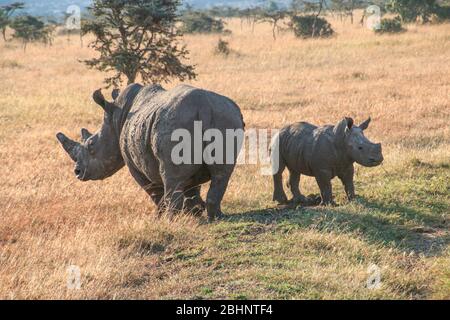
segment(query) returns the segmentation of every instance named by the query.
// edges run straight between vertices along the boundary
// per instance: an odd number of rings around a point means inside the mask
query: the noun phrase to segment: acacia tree
[[[41,41],[45,43],[48,39],[50,30],[49,30],[44,22],[38,18],[32,16],[26,15],[28,16],[21,16],[14,19],[10,26],[14,31],[13,38],[22,40],[23,46],[25,52],[28,43],[35,41]]]
[[[276,31],[280,29],[279,23],[284,20],[287,15],[288,17],[288,12],[287,12],[283,10],[278,10],[280,11],[268,11],[262,12],[258,19],[262,22],[267,22],[271,25],[272,29],[272,35],[274,40],[276,40]]]
[[[21,2],[15,2],[13,3],[8,5],[0,6],[0,27],[4,41],[7,41],[6,36],[6,30],[8,26],[12,23],[12,19],[11,18],[13,14],[16,10],[23,9],[25,5]]]
[[[279,8],[278,4],[275,1],[269,0],[266,5],[265,8],[261,8],[257,14],[257,22],[267,22],[271,25],[272,29],[272,35],[275,41],[276,39],[276,31],[280,29],[279,23],[285,19],[288,14],[286,10]]]
[[[194,66],[184,64],[180,61],[187,58],[188,52],[185,46],[179,43],[180,32],[174,26],[178,22],[177,9],[179,0],[94,0],[93,5],[89,8],[94,19],[85,23],[82,27],[83,34],[92,33],[96,39],[89,45],[101,54],[98,58],[83,61],[88,67],[107,72],[115,71],[114,75],[105,79],[107,86],[118,86],[121,82],[124,75],[127,79],[128,85],[134,82],[139,74],[144,83],[153,83],[168,82],[170,78],[175,77],[182,80],[195,78]]]
[[[366,0],[331,0],[331,9],[337,13],[341,20],[342,21],[345,17],[350,16],[351,24],[353,24],[354,20],[354,10],[357,8],[362,7],[364,3],[365,5]]]

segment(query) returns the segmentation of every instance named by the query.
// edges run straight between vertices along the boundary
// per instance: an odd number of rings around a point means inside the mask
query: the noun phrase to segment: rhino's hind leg
[[[293,196],[293,197],[289,202],[293,204],[304,204],[306,203],[306,199],[300,192],[299,188],[300,178],[300,174],[292,171],[290,169],[289,174],[289,187]]]
[[[197,216],[200,216],[206,208],[206,204],[205,203],[201,197],[200,193],[201,189],[201,185],[197,185],[199,186],[195,186],[187,188],[184,192],[184,198],[183,210],[188,213],[190,213]]]
[[[287,197],[285,193],[283,188],[282,175],[285,168],[285,164],[280,161],[279,166],[277,173],[273,175],[273,184],[274,186],[273,201],[279,202],[277,203],[281,204],[285,204],[288,202]]]
[[[221,210],[221,202],[223,198],[225,192],[228,185],[229,180],[234,169],[234,165],[226,164],[220,165],[209,165],[208,169],[211,175],[211,182],[209,190],[207,195],[206,208],[207,208],[208,220],[211,222],[218,218],[222,218],[223,214]]]

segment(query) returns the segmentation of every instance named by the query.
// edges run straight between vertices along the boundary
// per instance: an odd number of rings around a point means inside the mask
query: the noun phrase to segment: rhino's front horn
[[[59,141],[63,147],[64,149],[69,155],[73,161],[77,161],[76,156],[76,152],[79,145],[79,143],[72,140],[66,136],[62,133],[57,133],[57,135],[56,136]]]

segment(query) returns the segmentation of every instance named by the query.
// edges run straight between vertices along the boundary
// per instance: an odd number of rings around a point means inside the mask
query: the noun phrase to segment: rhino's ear
[[[371,120],[370,116],[368,119],[359,125],[359,128],[363,130],[363,131],[367,129],[371,121]]]
[[[93,93],[93,99],[96,103],[102,107],[106,114],[111,115],[112,115],[116,107],[113,103],[107,101],[104,97],[100,88]]]
[[[82,141],[86,141],[88,139],[92,136],[92,132],[91,134],[87,129],[83,128],[82,127],[81,132]]]
[[[347,132],[352,128],[354,123],[353,119],[349,117],[346,117],[340,121],[334,128],[334,132],[337,137],[343,137],[345,134]]]
[[[113,100],[116,100],[120,94],[120,89],[117,89],[117,88],[113,90],[111,95],[112,95]]]

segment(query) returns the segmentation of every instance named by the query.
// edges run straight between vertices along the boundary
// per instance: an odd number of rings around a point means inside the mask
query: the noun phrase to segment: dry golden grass
[[[344,116],[351,116],[360,122],[370,115],[373,121],[367,136],[383,143],[386,161],[382,168],[357,168],[357,192],[363,197],[355,203],[345,204],[340,186],[336,184],[336,195],[342,206],[335,208],[316,208],[277,212],[272,210],[270,177],[259,176],[256,166],[240,166],[235,172],[223,203],[228,219],[211,225],[190,217],[179,217],[174,221],[154,217],[154,207],[125,170],[102,182],[81,183],[72,174],[72,163],[57,143],[54,135],[59,130],[78,138],[81,126],[94,131],[101,123],[101,111],[90,99],[92,91],[102,85],[102,73],[87,70],[78,60],[94,55],[90,49],[80,47],[78,39],[57,38],[52,48],[29,44],[25,54],[17,43],[0,44],[0,155],[3,171],[0,187],[0,297],[5,298],[205,298],[450,298],[449,240],[450,78],[450,29],[448,24],[428,26],[409,26],[406,33],[393,36],[378,36],[358,26],[332,21],[338,36],[325,40],[298,40],[286,32],[273,42],[268,25],[258,25],[253,35],[247,25],[241,30],[238,21],[230,21],[228,27],[234,32],[227,38],[234,53],[225,58],[213,54],[218,35],[197,35],[184,37],[200,76],[192,84],[229,96],[241,106],[248,128],[276,128],[295,121],[305,120],[318,124],[334,123]],[[382,269],[382,287],[378,290],[366,289],[367,267],[374,262]],[[81,268],[82,286],[79,291],[67,289],[67,268],[71,264]],[[302,188],[307,194],[318,191],[312,178],[302,179]]]

